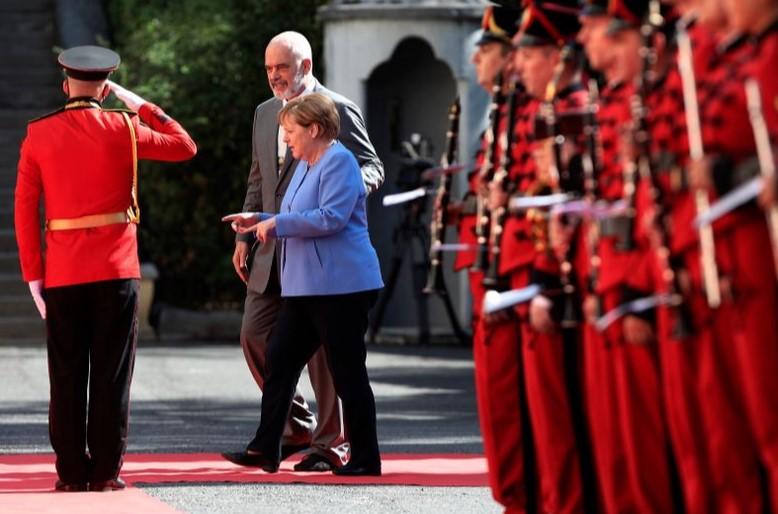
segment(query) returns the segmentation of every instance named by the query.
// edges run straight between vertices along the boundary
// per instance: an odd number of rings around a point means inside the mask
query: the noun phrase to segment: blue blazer
[[[282,240],[281,259],[281,277],[282,297],[343,294],[383,288],[378,258],[369,237],[366,213],[366,191],[358,164],[352,153],[337,141],[325,153],[316,164],[309,169],[307,161],[300,161],[283,198],[279,212],[276,216],[276,237]]]

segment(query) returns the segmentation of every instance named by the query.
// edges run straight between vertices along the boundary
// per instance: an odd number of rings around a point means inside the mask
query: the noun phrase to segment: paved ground
[[[255,431],[259,410],[259,395],[236,345],[182,345],[167,347],[140,347],[133,386],[129,452],[215,452],[242,448]],[[368,364],[377,403],[379,439],[384,452],[481,452],[473,388],[472,363],[469,349],[449,347],[398,347],[370,346]],[[432,512],[495,513],[500,511],[486,488],[379,487],[237,484],[188,484],[144,486],[144,490],[183,512],[248,512],[299,513],[338,512],[415,513]],[[43,349],[0,347],[0,375],[3,383],[0,393],[0,453],[49,452],[46,418],[48,390],[45,355]],[[306,378],[302,380],[307,397],[312,397]]]

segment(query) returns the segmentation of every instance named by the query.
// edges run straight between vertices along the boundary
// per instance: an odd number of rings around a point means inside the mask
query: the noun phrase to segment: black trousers
[[[127,279],[98,282],[46,289],[45,296],[47,311],[47,341],[50,387],[49,426],[51,444],[56,454],[56,468],[60,479],[67,483],[82,483],[109,480],[118,476],[126,446],[129,410],[129,391],[134,365],[137,336],[137,311],[139,284],[137,280]]]
[[[333,378],[336,391],[342,402],[344,422],[351,446],[351,462],[360,466],[375,467],[381,464],[377,439],[375,401],[366,370],[366,351],[364,340],[368,322],[368,312],[377,299],[377,290],[349,294],[284,298],[267,350],[265,387],[263,393],[260,424],[255,437],[247,448],[261,452],[272,459],[279,460],[282,433],[289,414],[296,385],[303,368],[322,343],[327,347],[328,362]]]

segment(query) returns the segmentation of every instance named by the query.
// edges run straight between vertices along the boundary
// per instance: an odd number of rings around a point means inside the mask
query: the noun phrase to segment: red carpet
[[[4,514],[61,514],[65,513],[84,514],[178,514],[180,511],[145,493],[141,489],[131,488],[121,492],[105,493],[56,493],[42,492],[8,493],[4,491],[0,493],[0,511]]]
[[[168,514],[178,512],[173,508],[133,487],[133,484],[182,483],[292,483],[445,486],[487,486],[486,465],[484,456],[468,454],[383,454],[383,477],[340,477],[327,473],[298,473],[291,469],[300,457],[291,458],[283,463],[278,474],[268,474],[257,469],[240,467],[228,462],[216,454],[127,454],[121,475],[130,487],[126,491],[107,493],[54,493],[53,488],[56,477],[53,454],[25,454],[21,455],[0,455],[0,513],[34,512],[39,513],[70,512],[105,514],[117,512]]]
[[[300,457],[294,457],[282,463],[280,471],[275,474],[268,474],[258,469],[241,467],[228,462],[216,454],[127,454],[121,475],[128,484],[142,483],[209,482],[305,483],[326,484],[360,484],[446,486],[470,486],[479,487],[487,485],[486,465],[484,456],[469,454],[383,454],[383,477],[341,477],[328,473],[298,473],[291,469]],[[56,478],[52,454],[27,454],[23,455],[0,455],[0,494],[24,492],[51,491]]]

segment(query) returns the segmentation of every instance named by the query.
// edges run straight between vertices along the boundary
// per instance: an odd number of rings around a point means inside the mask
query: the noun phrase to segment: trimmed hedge
[[[237,306],[244,298],[245,288],[235,275],[231,262],[234,245],[233,233],[219,221],[223,214],[240,210],[244,199],[251,152],[251,127],[255,106],[271,96],[263,67],[264,48],[272,36],[284,30],[296,30],[306,35],[312,42],[316,74],[320,77],[321,27],[316,18],[316,9],[327,0],[112,0],[108,5],[108,13],[113,29],[114,45],[122,57],[122,66],[113,79],[165,109],[187,129],[198,144],[198,156],[188,163],[174,164],[143,162],[139,174],[141,210],[140,242],[142,259],[154,262],[161,271],[156,300],[191,308],[220,308]]]

